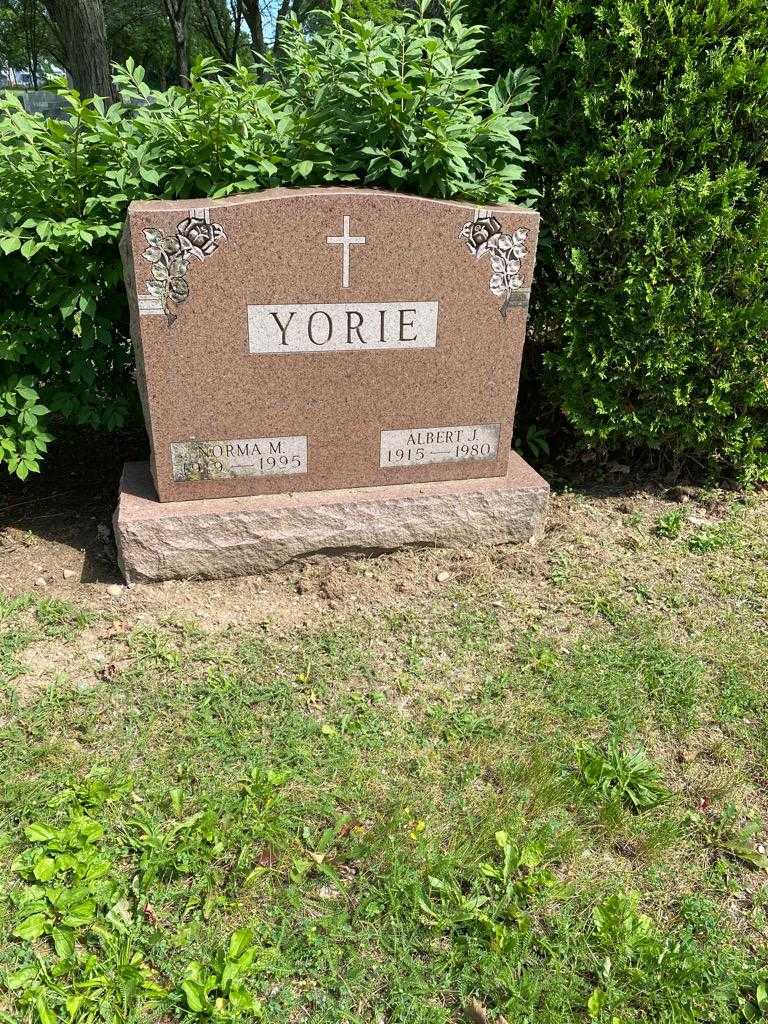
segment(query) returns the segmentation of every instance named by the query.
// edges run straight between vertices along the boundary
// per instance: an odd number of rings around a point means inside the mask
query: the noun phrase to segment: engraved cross
[[[345,215],[343,219],[343,236],[327,236],[327,244],[339,244],[343,246],[342,255],[342,285],[345,289],[349,287],[350,265],[350,246],[353,244],[365,244],[366,240],[365,236],[350,236],[350,216]]]

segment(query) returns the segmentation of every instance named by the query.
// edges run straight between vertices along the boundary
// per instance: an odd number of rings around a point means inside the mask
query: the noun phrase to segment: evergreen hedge
[[[528,62],[541,80],[532,105],[538,121],[528,141],[532,167],[529,180],[539,189],[543,227],[532,313],[542,387],[551,409],[561,409],[578,435],[590,445],[641,456],[654,449],[659,463],[687,459],[748,481],[768,480],[768,19],[764,0],[502,0],[477,12],[489,22],[492,54],[498,66]]]

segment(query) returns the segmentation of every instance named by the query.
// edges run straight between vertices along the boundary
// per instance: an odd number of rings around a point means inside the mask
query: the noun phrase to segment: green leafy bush
[[[122,101],[109,107],[62,90],[73,110],[67,122],[54,122],[26,114],[12,95],[0,101],[0,400],[0,464],[21,476],[37,469],[48,438],[42,427],[50,413],[72,423],[112,429],[125,421],[134,403],[126,305],[117,245],[128,203],[136,198],[218,196],[282,185],[357,183],[439,197],[468,197],[479,203],[519,198],[523,161],[518,135],[528,127],[532,79],[526,72],[510,72],[491,88],[478,69],[479,30],[465,26],[456,8],[447,7],[445,20],[407,13],[381,26],[344,16],[339,1],[330,13],[319,14],[310,39],[295,22],[285,30],[286,58],[266,76],[251,67],[222,70],[210,60],[197,64],[189,90],[150,91],[141,69],[129,63],[115,74]]]
[[[654,448],[666,460],[689,458],[715,469],[736,470],[743,480],[768,479],[768,164],[768,27],[763,0],[565,0],[500,0],[492,6],[476,5],[489,19],[496,64],[530,62],[540,79],[533,107],[539,121],[528,143],[543,225],[532,314],[540,358],[535,361],[552,408],[561,409],[576,432],[591,445],[639,452]]]

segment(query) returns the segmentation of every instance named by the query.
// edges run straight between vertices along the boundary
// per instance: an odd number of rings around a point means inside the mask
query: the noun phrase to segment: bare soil
[[[487,583],[487,599],[492,600],[499,571],[519,579],[519,599],[529,592],[532,617],[559,611],[547,605],[545,581],[559,557],[570,557],[591,563],[598,576],[601,559],[631,574],[644,538],[635,527],[641,522],[646,525],[674,507],[683,507],[699,522],[716,524],[729,505],[721,493],[694,486],[667,486],[652,479],[634,479],[625,466],[580,464],[562,477],[562,467],[541,470],[553,483],[553,498],[544,539],[536,544],[479,549],[413,549],[374,556],[316,557],[269,574],[215,582],[171,582],[125,587],[118,569],[111,524],[123,461],[148,457],[144,433],[137,431],[111,435],[71,434],[59,440],[46,463],[44,473],[23,483],[0,475],[0,590],[10,597],[30,591],[84,604],[117,620],[162,621],[170,619],[195,621],[203,628],[219,631],[231,624],[265,623],[284,628],[308,623],[330,610],[343,616],[378,607],[418,603],[420,597],[427,601],[447,582]],[[447,570],[449,581],[437,582],[436,575]],[[669,569],[661,562],[656,568],[661,575]],[[653,565],[644,564],[642,572],[654,571]]]

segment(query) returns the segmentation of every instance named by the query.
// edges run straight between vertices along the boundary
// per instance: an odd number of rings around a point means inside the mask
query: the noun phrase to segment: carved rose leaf
[[[490,289],[494,295],[502,297],[507,296],[510,291],[521,288],[523,284],[523,279],[517,276],[506,273],[495,273],[491,276]]]
[[[171,296],[176,303],[184,302],[189,297],[189,285],[186,278],[179,277],[177,278],[171,278],[169,282],[169,292]]]
[[[492,254],[491,259],[492,270],[496,273],[507,273],[515,275],[519,272],[521,265],[520,260],[506,257],[500,255]]]
[[[164,258],[164,254],[160,248],[156,246],[151,246],[141,254],[145,260],[151,263],[155,263]]]

